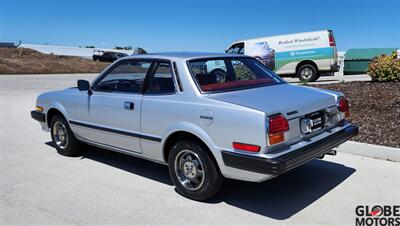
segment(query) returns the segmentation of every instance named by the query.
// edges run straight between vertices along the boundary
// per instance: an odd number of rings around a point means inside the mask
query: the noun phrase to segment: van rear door
[[[333,64],[337,64],[337,55],[336,42],[334,37],[333,32],[332,30],[328,30],[328,34],[329,46],[333,47]]]

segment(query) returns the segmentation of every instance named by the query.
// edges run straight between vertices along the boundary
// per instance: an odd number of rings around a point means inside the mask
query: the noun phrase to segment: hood
[[[38,96],[38,100],[39,99],[43,101],[44,100],[48,100],[59,99],[61,95],[77,93],[78,91],[77,87],[71,87],[69,88],[57,90],[49,91],[42,93]]]
[[[343,94],[331,91],[309,87],[298,86],[287,84],[279,84],[281,85],[276,85],[250,89],[241,90],[229,92],[210,94],[209,98],[221,101],[239,105],[265,112],[267,115],[271,115],[281,113],[289,119],[325,108],[336,105],[337,96],[342,96]]]

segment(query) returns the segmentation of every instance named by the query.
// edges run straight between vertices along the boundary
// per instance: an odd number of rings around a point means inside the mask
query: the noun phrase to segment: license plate
[[[317,111],[306,115],[304,117],[301,121],[301,124],[302,132],[307,134],[312,133],[319,130],[323,129],[324,125],[324,121],[322,112],[321,111]]]

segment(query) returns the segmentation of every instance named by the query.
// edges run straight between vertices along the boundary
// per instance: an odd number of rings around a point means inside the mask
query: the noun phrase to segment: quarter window
[[[97,85],[94,90],[96,91],[109,92],[117,92],[138,93],[142,93],[143,83],[146,75],[151,65],[151,61],[123,61],[113,68]]]
[[[148,89],[147,87],[146,93],[153,93],[158,94],[167,93],[171,93],[175,91],[173,76],[171,72],[171,67],[170,63],[164,62],[159,62],[155,71],[154,75],[149,78]]]

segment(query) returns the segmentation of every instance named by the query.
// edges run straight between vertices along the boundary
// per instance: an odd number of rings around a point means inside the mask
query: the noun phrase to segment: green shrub
[[[369,64],[368,70],[367,72],[371,77],[373,81],[387,82],[388,81],[400,81],[400,59],[397,59],[397,54],[398,53],[394,52],[391,56],[383,55],[376,58]]]

